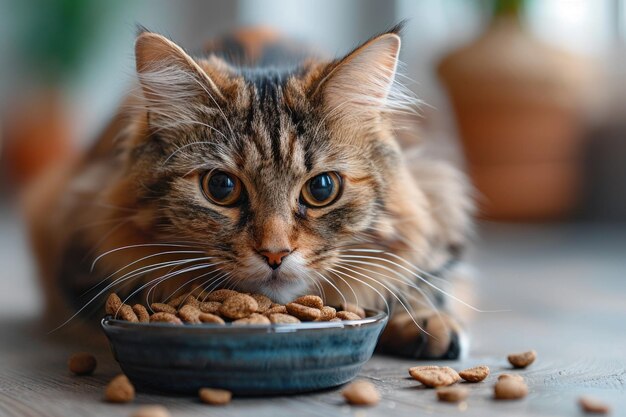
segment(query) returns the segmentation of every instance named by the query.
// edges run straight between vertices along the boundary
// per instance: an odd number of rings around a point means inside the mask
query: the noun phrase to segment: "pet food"
[[[80,352],[71,356],[68,361],[68,367],[71,372],[76,375],[89,375],[93,373],[96,368],[97,364],[96,358],[92,355],[88,353],[84,352]]]
[[[374,385],[370,382],[361,380],[350,383],[342,392],[343,396],[350,405],[364,405],[369,406],[376,405],[380,400],[380,395]]]
[[[303,321],[312,321],[321,318],[321,311],[315,307],[311,307],[297,303],[293,302],[286,305],[286,308],[289,314],[294,316]]]
[[[483,365],[484,366],[479,366],[467,369],[459,372],[459,376],[466,381],[474,383],[482,381],[489,375],[490,371],[488,367]]]
[[[460,402],[466,399],[469,395],[469,391],[467,388],[456,386],[451,386],[447,387],[443,387],[437,388],[436,393],[438,400],[444,402],[454,402],[452,403]]]
[[[458,373],[453,369],[449,367],[427,366],[423,366],[419,367],[414,367],[409,369],[409,374],[424,385],[431,388],[443,387],[451,385],[457,382],[461,379]]]
[[[229,391],[221,389],[205,388],[201,388],[199,391],[199,397],[202,402],[207,404],[216,405],[223,405],[227,404],[231,401],[232,397],[232,393]]]
[[[145,405],[147,406],[142,406],[135,411],[132,415],[132,417],[170,417],[171,415],[168,410],[168,409],[163,406],[159,405]]]
[[[118,403],[125,403],[133,401],[135,394],[135,390],[133,386],[125,375],[121,374],[112,379],[106,387],[105,392],[105,400],[109,402]]]
[[[222,305],[219,310],[220,314],[225,317],[231,319],[241,319],[249,316],[258,309],[258,304],[255,299],[248,295],[244,294],[236,294],[224,300]]]
[[[132,308],[137,317],[139,322],[145,323],[150,321],[150,316],[147,310],[143,305],[139,304],[135,304]]]
[[[286,324],[294,324],[302,322],[297,318],[293,316],[286,314],[278,313],[274,313],[269,315],[269,319],[271,323]]]
[[[150,316],[150,322],[158,322],[174,324],[183,324],[183,323],[178,317],[173,314],[164,312],[157,312]]]
[[[496,399],[509,400],[520,399],[524,397],[528,394],[528,388],[525,382],[517,378],[506,377],[498,380],[494,388],[494,395]]]
[[[516,368],[525,368],[531,364],[535,361],[537,355],[535,351],[531,350],[526,352],[516,354],[512,354],[508,355],[508,361]]]
[[[607,405],[601,402],[596,399],[588,397],[580,397],[578,401],[580,407],[585,413],[594,414],[606,414],[610,413],[610,407]]]

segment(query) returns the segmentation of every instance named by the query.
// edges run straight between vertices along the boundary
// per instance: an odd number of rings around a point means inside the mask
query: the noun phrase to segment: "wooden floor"
[[[2,268],[0,286],[0,416],[44,416],[48,417],[129,416],[141,404],[165,404],[174,416],[408,416],[433,415],[496,416],[579,416],[576,400],[580,394],[590,394],[612,405],[614,415],[626,415],[626,229],[612,226],[485,226],[471,258],[480,275],[476,284],[479,306],[484,309],[505,309],[509,312],[476,314],[471,324],[472,346],[469,358],[448,364],[458,369],[480,364],[489,364],[493,374],[483,383],[469,385],[470,398],[460,406],[438,403],[432,390],[424,389],[407,377],[407,368],[418,362],[375,356],[362,370],[361,377],[371,381],[379,388],[383,399],[375,408],[355,408],[345,405],[338,389],[308,395],[234,400],[232,404],[219,408],[202,405],[194,398],[139,394],[134,404],[113,406],[102,401],[103,385],[120,370],[106,348],[97,350],[85,343],[59,343],[50,338],[36,320],[37,298],[23,238],[11,215],[3,215],[0,224],[0,264]],[[534,348],[540,356],[534,365],[521,372],[529,383],[530,393],[523,401],[499,402],[492,399],[493,384],[497,374],[508,371],[506,353]],[[100,365],[92,377],[71,377],[66,369],[66,359],[71,352],[86,349],[95,352]]]

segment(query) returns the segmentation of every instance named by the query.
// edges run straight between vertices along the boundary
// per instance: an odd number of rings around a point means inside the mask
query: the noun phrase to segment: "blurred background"
[[[422,142],[426,152],[435,157],[449,159],[467,171],[476,187],[481,217],[490,233],[510,232],[510,243],[518,236],[541,242],[544,231],[557,233],[554,227],[582,227],[602,236],[605,230],[621,234],[626,216],[626,6],[625,0],[244,0],[164,1],[0,0],[0,166],[2,174],[0,195],[1,255],[9,276],[33,275],[19,219],[18,192],[60,155],[88,147],[134,82],[133,44],[137,23],[168,36],[188,50],[199,50],[207,39],[241,26],[264,25],[319,47],[330,56],[341,55],[364,40],[402,20],[408,18],[403,40],[403,81],[424,103],[411,131],[403,134],[403,140]],[[529,230],[538,230],[538,235],[522,235]]]

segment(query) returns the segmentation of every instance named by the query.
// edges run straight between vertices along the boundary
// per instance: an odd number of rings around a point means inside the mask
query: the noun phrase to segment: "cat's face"
[[[248,291],[263,292],[278,301],[286,301],[322,280],[325,272],[332,266],[343,247],[367,239],[367,232],[376,223],[384,223],[391,185],[397,183],[400,161],[398,147],[391,137],[382,112],[392,86],[400,40],[395,34],[384,35],[369,42],[342,60],[329,63],[310,63],[291,71],[237,70],[216,59],[194,61],[175,45],[158,35],[142,34],[137,43],[137,65],[145,96],[150,139],[135,149],[137,175],[144,184],[146,199],[158,214],[158,231],[161,239],[188,241],[200,244],[225,275],[224,281]]]

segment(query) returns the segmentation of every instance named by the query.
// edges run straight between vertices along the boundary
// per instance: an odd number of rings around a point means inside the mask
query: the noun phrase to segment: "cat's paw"
[[[438,313],[434,311],[421,311],[413,316],[419,328],[408,313],[404,312],[393,314],[379,342],[378,349],[381,352],[399,356],[420,359],[456,359],[467,353],[467,345],[463,331],[457,321],[444,313]]]

